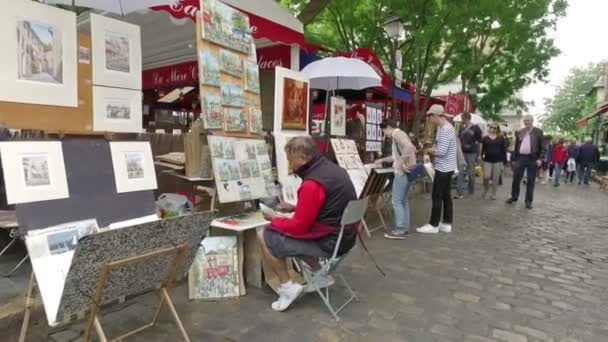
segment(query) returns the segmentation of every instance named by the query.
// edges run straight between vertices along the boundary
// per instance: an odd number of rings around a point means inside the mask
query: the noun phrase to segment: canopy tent
[[[608,103],[605,103],[594,111],[593,112],[586,115],[578,121],[577,120],[576,127],[578,128],[582,128],[588,125],[589,120],[606,113],[608,112]]]

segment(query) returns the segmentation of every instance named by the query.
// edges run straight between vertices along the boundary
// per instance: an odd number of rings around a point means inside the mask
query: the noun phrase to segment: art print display
[[[263,129],[263,123],[262,112],[260,109],[256,108],[250,108],[249,110],[250,126],[250,132],[253,133],[262,133]]]
[[[239,107],[243,107],[245,103],[244,93],[241,85],[237,84],[222,84],[221,89],[221,93],[222,103],[224,106]]]
[[[92,42],[93,80],[94,85],[140,90],[142,87],[142,81],[141,77],[142,69],[142,59],[140,27],[136,25],[92,13],[90,13],[91,37]]]
[[[268,169],[270,162],[265,141],[261,140],[232,138],[228,137],[214,136],[209,136],[208,139],[218,194],[219,199],[221,203],[235,202],[270,197],[264,171]]]
[[[355,188],[358,197],[360,196],[364,188],[367,181],[368,175],[368,174],[364,168],[362,169],[355,169],[347,170],[347,172]]]
[[[274,132],[294,131],[288,134],[306,134],[308,129],[309,109],[309,80],[301,73],[279,67],[275,68],[275,109]]]
[[[246,61],[245,64],[245,90],[256,94],[260,94],[260,90],[259,69],[257,63]]]
[[[0,44],[3,52],[0,56],[0,101],[47,105],[73,107],[78,107],[77,80],[78,52],[76,28],[76,15],[72,12],[29,1],[4,1],[0,13]]]
[[[331,135],[336,136],[342,136],[346,135],[346,101],[344,98],[336,97],[331,97],[330,102],[330,111],[331,125],[330,127],[331,131]]]
[[[205,129],[223,129],[223,122],[222,103],[220,95],[207,95],[203,97],[202,113],[203,115],[203,123]]]
[[[283,200],[293,205],[297,205],[297,192],[302,182],[301,178],[297,177],[290,166],[284,149],[288,141],[296,135],[275,134],[275,148],[278,178],[281,185]]]
[[[355,140],[339,139],[331,139],[331,143],[337,162],[342,168],[346,169],[352,182],[355,187],[358,197],[366,184],[368,174],[357,150]]]
[[[381,129],[379,125],[382,121],[382,109],[376,106],[367,104],[366,107],[366,116],[367,120],[366,129],[366,151],[371,152],[377,152],[381,151],[382,142],[381,142],[383,138]]]
[[[220,86],[220,65],[217,56],[213,52],[204,50],[200,50],[199,53],[200,83],[203,85],[218,87]]]
[[[141,91],[97,86],[93,86],[93,130],[99,132],[112,132],[135,133],[139,133],[143,130],[142,117],[142,95]]]
[[[224,130],[230,132],[242,132],[247,130],[247,116],[246,111],[242,108],[224,108],[223,111],[224,111],[223,115],[224,123]]]
[[[241,278],[239,272],[237,236],[216,236],[203,239],[190,269],[188,279],[190,299],[212,299],[236,297],[240,295],[240,284]]]
[[[252,47],[252,37],[250,31],[249,19],[247,15],[217,0],[201,0],[201,13],[202,35],[204,39],[228,48],[241,52],[245,54],[249,54]]]
[[[229,74],[233,76],[241,78],[243,75],[243,63],[239,55],[233,52],[224,49],[220,49],[220,70],[225,73]]]
[[[156,174],[151,149],[149,142],[111,142],[110,147],[112,158],[117,193],[131,192],[135,191],[152,190],[157,188]]]
[[[68,186],[61,142],[47,141],[49,142],[0,142],[0,154],[2,162],[6,192],[7,204],[13,204],[35,202],[65,198],[69,197]]]

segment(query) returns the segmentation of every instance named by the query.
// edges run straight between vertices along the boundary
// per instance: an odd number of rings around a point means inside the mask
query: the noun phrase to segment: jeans
[[[562,165],[558,163],[554,163],[554,171],[553,175],[554,185],[557,186],[560,184],[560,180],[562,173]]]
[[[581,163],[578,167],[578,173],[579,183],[580,185],[582,181],[586,185],[588,185],[591,177],[591,173],[592,165],[591,163]]]
[[[410,224],[410,216],[409,201],[408,197],[411,186],[413,183],[408,180],[407,174],[402,175],[395,175],[392,186],[392,203],[394,211],[395,221],[395,227],[393,232],[397,234],[404,234],[408,232]]]
[[[533,200],[537,169],[536,160],[532,156],[526,155],[520,155],[516,160],[513,166],[513,178],[511,198],[515,200],[519,198],[521,182],[525,171],[527,176],[526,191],[526,203],[532,204]]]
[[[452,177],[454,172],[443,172],[436,170],[435,173],[432,191],[432,208],[430,222],[429,222],[433,227],[438,227],[440,222],[442,211],[443,213],[443,223],[451,224],[453,220],[453,207],[451,195],[451,185]]]
[[[484,195],[488,193],[490,186],[489,181],[492,180],[492,184],[491,188],[493,197],[496,195],[497,187],[502,176],[503,166],[503,162],[492,163],[490,162],[484,162]]]
[[[458,179],[457,184],[457,189],[458,195],[464,195],[464,182],[465,176],[468,176],[468,194],[474,194],[475,180],[475,169],[477,158],[477,153],[463,153],[466,164],[466,168],[459,169]]]

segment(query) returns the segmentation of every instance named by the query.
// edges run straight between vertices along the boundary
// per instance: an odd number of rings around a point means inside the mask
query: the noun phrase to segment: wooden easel
[[[168,248],[161,249],[141,255],[131,257],[109,262],[105,265],[99,275],[95,290],[95,294],[90,305],[90,310],[85,327],[84,338],[84,342],[90,342],[93,336],[93,330],[96,332],[101,342],[113,342],[120,341],[156,325],[161,310],[166,302],[176,323],[181,333],[183,340],[189,342],[190,340],[172,301],[169,295],[169,291],[173,288],[177,275],[177,271],[183,262],[186,253],[190,247],[188,244],[182,244],[177,246]],[[163,284],[158,291],[160,298],[152,322],[129,332],[111,340],[107,338],[100,322],[100,313],[102,302],[104,289],[113,270],[131,264],[137,263],[149,258],[170,254],[174,255]],[[19,342],[25,342],[32,307],[35,300],[34,291],[36,282],[33,271],[30,280],[26,301],[24,318],[19,338]]]
[[[388,200],[382,197],[388,188],[390,188],[394,175],[393,171],[388,169],[383,170],[383,172],[379,172],[373,168],[359,197],[361,199],[367,197],[375,197],[376,199],[375,208],[382,224],[370,229],[365,219],[363,219],[362,223],[368,237],[371,238],[371,233],[380,229],[387,229],[386,221],[382,213],[383,207],[390,207],[383,204]]]

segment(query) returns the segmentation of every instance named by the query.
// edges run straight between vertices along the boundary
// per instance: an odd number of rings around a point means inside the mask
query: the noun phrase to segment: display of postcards
[[[339,166],[345,169],[348,169],[348,166],[346,162],[346,156],[341,154],[337,154],[336,157],[337,162]]]
[[[220,87],[220,64],[217,56],[210,51],[206,50],[199,50],[199,54],[200,78],[200,83],[203,85],[213,86]]]
[[[347,154],[346,156],[348,166],[349,164],[349,169],[363,169],[364,167],[359,155],[357,154]]]
[[[223,118],[221,98],[219,95],[207,95],[202,97],[203,99],[203,104],[202,109],[203,113],[203,122],[205,129],[223,129]]]
[[[212,158],[231,160],[236,160],[235,150],[232,141],[218,140],[214,139],[211,144],[211,148]]]
[[[245,61],[245,90],[254,93],[259,94],[260,90],[259,71],[257,63],[253,62]]]
[[[227,131],[239,131],[239,132],[247,130],[247,120],[246,113],[243,109],[239,108],[223,108],[224,130]]]
[[[252,193],[251,186],[245,182],[239,182],[241,181],[237,182],[238,186],[238,188],[239,196],[242,201],[244,200],[248,200],[252,199]]]
[[[241,178],[250,178],[252,177],[250,163],[249,161],[239,161],[239,165],[241,176]]]
[[[255,160],[257,155],[256,148],[256,144],[246,144],[245,150],[246,154],[246,158],[250,160]]]
[[[271,170],[272,166],[271,165],[270,159],[266,157],[267,158],[261,158],[258,160],[259,166],[262,171],[269,170]]]
[[[21,80],[59,84],[63,84],[63,53],[62,32],[56,27],[45,23],[23,20],[17,22],[17,59],[17,78]]]
[[[218,170],[219,180],[223,182],[235,180],[239,180],[241,178],[240,171],[239,162],[235,161],[218,161]]]
[[[258,161],[249,161],[250,165],[251,176],[254,178],[256,178],[260,177],[260,166],[258,165]]]
[[[374,108],[367,106],[366,109],[366,115],[367,123],[370,124],[375,123],[375,115]]]
[[[256,144],[256,151],[258,156],[268,156],[268,146],[265,144],[267,143],[260,143]]]
[[[235,84],[222,84],[221,88],[221,92],[222,104],[225,106],[239,107],[243,107],[245,103],[244,93],[241,85]]]
[[[202,35],[204,39],[229,48],[249,54],[252,47],[252,37],[250,31],[249,19],[247,15],[217,0],[201,0]]]
[[[275,181],[275,179],[270,171],[266,171],[268,172],[263,172],[262,175],[266,192],[269,194],[269,197],[273,196],[271,197],[277,196],[280,191]]]
[[[243,64],[239,55],[228,50],[220,49],[220,70],[228,74],[241,78],[243,74]]]
[[[358,152],[356,144],[354,140],[344,140],[345,142],[346,148],[346,152],[349,153],[354,154],[358,154]]]

